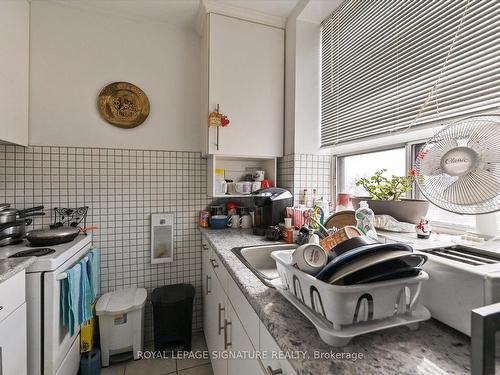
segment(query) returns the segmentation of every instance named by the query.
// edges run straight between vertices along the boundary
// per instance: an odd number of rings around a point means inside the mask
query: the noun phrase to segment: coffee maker
[[[261,189],[251,194],[254,196],[255,213],[254,220],[255,220],[253,234],[258,235],[265,235],[265,230],[270,226],[276,225],[284,221],[286,214],[286,207],[293,207],[293,196],[288,190],[274,187],[272,188]]]

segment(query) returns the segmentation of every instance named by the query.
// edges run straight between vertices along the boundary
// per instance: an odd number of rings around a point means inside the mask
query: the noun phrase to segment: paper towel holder
[[[173,239],[174,235],[174,215],[171,213],[157,213],[155,214],[151,214],[151,263],[154,264],[172,262],[174,254],[174,243]]]

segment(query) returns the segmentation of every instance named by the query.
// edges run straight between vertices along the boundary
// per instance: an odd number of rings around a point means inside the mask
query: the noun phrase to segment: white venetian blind
[[[448,119],[500,107],[500,0],[398,0],[347,0],[322,24],[321,47],[321,123],[322,147],[396,131],[442,119]]]

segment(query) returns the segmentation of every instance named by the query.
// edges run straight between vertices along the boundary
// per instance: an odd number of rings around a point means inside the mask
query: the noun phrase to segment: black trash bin
[[[154,332],[154,340],[155,350],[175,349],[180,351],[179,347],[182,346],[182,350],[191,351],[192,319],[193,303],[195,292],[195,288],[190,284],[176,284],[157,288],[153,290],[151,297],[153,308]]]

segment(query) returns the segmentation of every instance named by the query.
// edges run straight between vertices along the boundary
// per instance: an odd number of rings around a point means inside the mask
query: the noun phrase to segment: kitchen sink
[[[266,286],[273,287],[271,281],[279,277],[275,261],[271,256],[272,251],[285,250],[292,250],[298,247],[294,244],[274,244],[272,245],[260,245],[244,247],[238,247],[231,250],[240,260],[243,264],[253,272]]]

